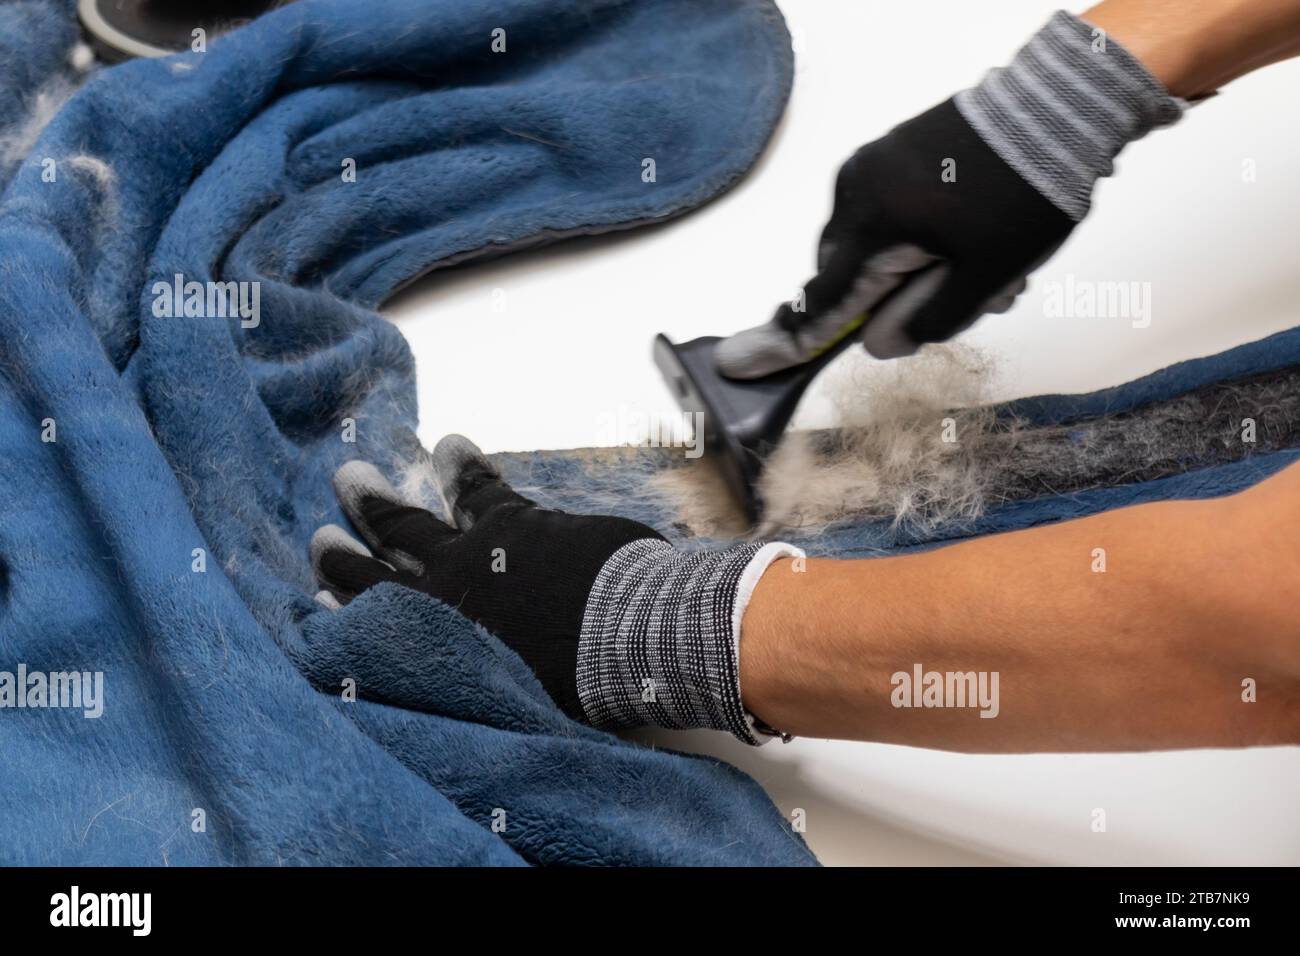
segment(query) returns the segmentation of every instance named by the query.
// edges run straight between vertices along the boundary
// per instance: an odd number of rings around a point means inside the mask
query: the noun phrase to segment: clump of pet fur
[[[994,473],[988,466],[992,444],[1005,450],[1015,429],[987,406],[994,368],[988,356],[970,347],[949,344],[925,347],[913,358],[886,363],[851,362],[835,370],[831,384],[837,412],[835,427],[822,431],[791,431],[769,458],[759,487],[765,504],[763,534],[786,529],[815,530],[843,519],[882,519],[924,530],[953,521],[980,517],[989,499]]]
[[[843,520],[884,520],[916,530],[930,530],[941,524],[980,517],[993,495],[997,471],[990,463],[1003,459],[1015,440],[1016,424],[999,418],[988,405],[996,368],[989,355],[968,346],[948,344],[926,346],[913,357],[884,363],[871,360],[865,353],[849,355],[823,375],[834,406],[833,426],[824,430],[790,431],[768,459],[758,488],[765,504],[759,536],[791,531],[815,533]],[[651,478],[651,488],[672,503],[679,526],[700,537],[729,537],[744,531],[745,521],[707,459],[663,470]]]

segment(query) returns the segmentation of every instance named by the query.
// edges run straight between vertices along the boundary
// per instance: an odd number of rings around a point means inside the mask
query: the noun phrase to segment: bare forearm
[[[1300,742],[1300,628],[1291,611],[1300,595],[1300,554],[1292,541],[1300,475],[1287,472],[1242,495],[1220,500],[1148,504],[1052,526],[976,540],[921,554],[857,561],[810,560],[802,573],[787,561],[773,566],[762,579],[742,623],[741,686],[747,708],[772,725],[797,735],[859,739],[977,752],[1116,750]],[[980,706],[898,706],[899,674],[914,675],[921,673],[997,675],[996,718],[979,717]],[[1242,682],[1250,677],[1259,688],[1257,703],[1244,703]]]
[[[1081,15],[1129,50],[1176,96],[1193,99],[1213,92],[1233,80],[1263,66],[1300,55],[1300,0],[1105,0]]]

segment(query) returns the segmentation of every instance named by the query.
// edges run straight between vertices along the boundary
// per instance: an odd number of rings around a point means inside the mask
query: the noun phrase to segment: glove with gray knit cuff
[[[1060,11],[1020,51],[1010,65],[860,149],[838,172],[832,216],[820,237],[816,275],[794,302],[782,304],[770,321],[720,341],[715,353],[719,371],[732,378],[752,379],[807,362],[844,337],[859,333],[868,351],[879,359],[910,355],[923,343],[946,340],[988,313],[1005,312],[1027,285],[1027,276],[1053,254],[1088,211],[1095,181],[1113,173],[1113,160],[1126,144],[1178,119],[1187,103],[1170,95],[1135,57],[1080,18]]]
[[[373,465],[360,461],[347,462],[335,475],[335,491],[345,514],[364,543],[336,525],[324,525],[312,538],[310,555],[323,590],[316,599],[334,609],[382,581],[423,591],[457,608],[516,651],[566,715],[604,729],[649,726],[720,729],[754,745],[779,734],[747,714],[742,703],[739,673],[740,623],[752,590],[772,560],[803,553],[789,545],[745,543],[722,551],[680,553],[648,525],[620,517],[573,515],[543,508],[514,492],[472,442],[452,434],[434,448],[433,463],[450,526],[425,509],[408,504]]]

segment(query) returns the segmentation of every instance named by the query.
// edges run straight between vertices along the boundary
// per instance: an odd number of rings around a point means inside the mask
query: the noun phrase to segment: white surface
[[[731,193],[675,224],[601,241],[581,241],[434,277],[406,292],[387,309],[411,342],[418,361],[422,437],[428,446],[447,431],[463,431],[488,451],[581,446],[636,439],[647,416],[672,418],[677,409],[649,359],[650,340],[658,330],[680,339],[735,330],[763,320],[807,278],[836,168],[855,148],[1002,64],[1056,6],[1032,0],[987,4],[926,0],[889,4],[842,0],[784,0],[798,61],[795,91],[782,127],[754,173]],[[1123,381],[1183,358],[1210,354],[1299,322],[1300,129],[1295,102],[1300,62],[1290,62],[1242,79],[1174,126],[1130,147],[1120,159],[1120,175],[1099,185],[1094,212],[1008,315],[988,318],[964,337],[1002,356],[1001,396],[1086,390]],[[662,735],[654,740],[724,753],[762,781],[785,812],[806,809],[808,841],[827,863],[977,863],[997,860],[1066,863],[1300,863],[1300,748],[1110,756],[971,757],[884,746],[808,740],[751,751],[710,734]],[[1046,318],[1043,290],[1071,275],[1079,280],[1150,282],[1153,321],[1136,329],[1131,320]],[[826,407],[814,397],[800,415],[805,424],[821,419]],[[1091,832],[1092,811],[1106,810],[1107,833]],[[1248,160],[1256,167],[1254,183],[1242,177]]]

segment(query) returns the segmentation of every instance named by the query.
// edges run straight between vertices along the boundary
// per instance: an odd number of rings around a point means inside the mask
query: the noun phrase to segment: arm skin
[[[1105,751],[1300,743],[1300,464],[1249,489],[1221,499],[1149,503],[1062,523],[984,538],[917,554],[861,560],[809,559],[803,572],[789,559],[771,565],[756,589],[741,624],[741,686],[746,708],[769,724],[794,735],[856,739],[970,752]],[[926,671],[997,671],[1000,675],[1000,711],[994,719],[981,718],[976,708],[894,708],[890,676],[920,663]],[[1258,702],[1242,702],[1242,680],[1256,680]],[[1106,549],[1107,571],[1093,572],[1093,548]]]
[[[1105,0],[1080,16],[1104,31],[1137,57],[1163,84],[1171,94],[1190,100],[1208,95],[1238,77],[1272,63],[1300,55],[1300,0]]]

